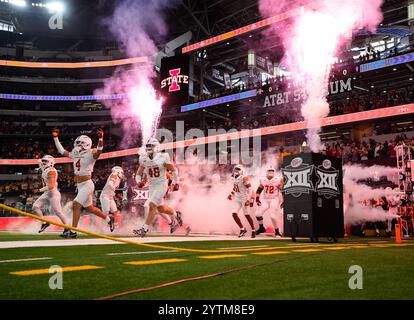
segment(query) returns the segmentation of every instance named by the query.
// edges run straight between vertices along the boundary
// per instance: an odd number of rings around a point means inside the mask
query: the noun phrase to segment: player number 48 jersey
[[[164,165],[170,163],[170,159],[168,153],[157,153],[153,159],[150,158],[146,155],[142,155],[140,158],[140,163],[144,168],[144,172],[147,176],[148,182],[150,185],[161,183],[166,183],[167,181],[166,173],[166,169]]]
[[[278,187],[280,183],[280,178],[276,177],[273,178],[269,180],[267,177],[264,177],[260,179],[260,184],[264,187],[263,194],[263,198],[266,199],[276,199],[279,195],[279,191]]]

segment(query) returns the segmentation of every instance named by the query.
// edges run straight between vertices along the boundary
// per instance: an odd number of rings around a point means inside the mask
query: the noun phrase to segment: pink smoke
[[[381,6],[382,0],[316,0],[307,5],[310,1],[298,0],[294,1],[284,0],[276,2],[271,0],[259,0],[260,11],[265,16],[273,16],[295,8],[301,7],[300,13],[294,16],[292,25],[285,22],[285,26],[277,28],[274,24],[271,28],[272,32],[278,33],[282,39],[285,50],[284,62],[294,78],[304,86],[308,96],[302,107],[302,114],[308,123],[308,131],[307,135],[308,143],[312,151],[318,152],[324,149],[319,136],[321,125],[321,119],[329,114],[329,106],[326,99],[329,74],[335,55],[341,47],[351,42],[352,30],[364,28],[373,31],[382,19]]]
[[[142,143],[154,134],[158,126],[161,113],[162,100],[156,94],[153,84],[156,75],[155,71],[154,58],[158,51],[156,43],[165,37],[167,30],[163,13],[165,9],[174,5],[177,1],[159,0],[146,1],[140,0],[123,0],[116,7],[111,17],[105,19],[104,23],[116,38],[129,57],[137,57],[144,56],[148,57],[148,63],[144,66],[139,68],[135,66],[130,71],[120,67],[111,78],[106,81],[103,88],[97,90],[95,94],[126,94],[127,98],[120,100],[108,100],[102,101],[106,108],[110,109],[114,123],[122,124],[123,132],[123,148],[133,145],[139,136]]]

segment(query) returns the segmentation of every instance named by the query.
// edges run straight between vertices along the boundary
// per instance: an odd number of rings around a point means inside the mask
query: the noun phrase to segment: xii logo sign
[[[313,165],[303,164],[303,160],[300,158],[294,158],[291,162],[291,164],[282,170],[284,178],[284,182],[282,192],[286,194],[291,194],[295,197],[299,197],[304,193],[310,194],[308,193],[314,189],[311,178],[314,166]]]
[[[316,186],[316,190],[319,195],[324,195],[326,199],[332,196],[336,196],[339,194],[338,181],[339,171],[333,168],[330,160],[327,159],[323,161],[322,165],[317,167],[316,172],[319,180]]]
[[[323,161],[321,165],[316,168],[315,172],[318,179],[315,187],[313,184],[313,173],[316,166],[303,163],[303,159],[298,157],[293,159],[290,165],[286,166],[282,171],[284,179],[284,183],[281,191],[288,196],[290,194],[295,197],[299,197],[303,194],[308,194],[312,191],[314,191],[321,195],[325,196],[325,198],[329,198],[333,196],[338,196],[340,192],[338,185],[339,171],[332,167],[331,161],[327,159]]]

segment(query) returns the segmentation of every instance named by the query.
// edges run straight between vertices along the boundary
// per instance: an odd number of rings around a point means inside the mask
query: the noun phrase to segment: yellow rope
[[[285,247],[275,246],[256,248],[232,249],[199,249],[183,248],[168,246],[159,245],[137,242],[129,240],[106,235],[99,234],[91,231],[69,226],[64,224],[46,219],[33,214],[28,213],[8,206],[0,203],[0,207],[8,211],[16,213],[20,215],[28,217],[60,227],[70,229],[70,230],[82,233],[96,237],[105,239],[129,244],[144,247],[152,248],[185,252],[204,253],[234,252],[243,252],[258,251],[279,249],[292,249],[292,247]],[[307,247],[314,247],[314,245],[307,246],[300,246],[300,248]],[[323,245],[318,245],[318,247],[325,246]]]

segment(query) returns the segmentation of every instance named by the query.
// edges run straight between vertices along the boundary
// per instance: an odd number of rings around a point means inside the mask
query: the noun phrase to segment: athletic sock
[[[149,226],[147,224],[143,224],[142,228],[147,231],[148,231]]]

